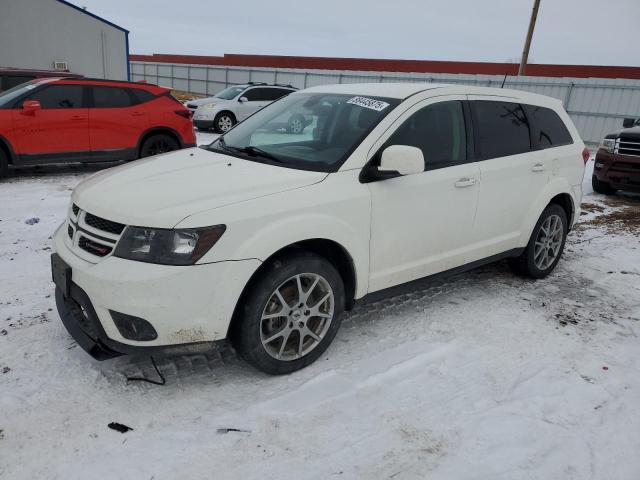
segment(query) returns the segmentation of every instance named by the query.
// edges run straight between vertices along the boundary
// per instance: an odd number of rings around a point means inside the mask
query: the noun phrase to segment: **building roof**
[[[106,24],[128,34],[130,31],[105,19],[88,11],[85,9],[77,6],[65,0],[55,0],[80,12],[85,14]]]

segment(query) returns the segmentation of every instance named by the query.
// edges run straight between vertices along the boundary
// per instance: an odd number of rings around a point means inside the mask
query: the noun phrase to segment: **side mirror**
[[[248,98],[243,96],[244,97],[240,97],[238,101],[241,103],[248,102]]]
[[[424,172],[425,168],[425,163],[423,154],[421,150],[415,147],[403,145],[393,145],[388,147],[382,152],[381,163],[377,170],[384,172],[397,172],[401,175],[410,175]]]
[[[636,119],[632,118],[624,118],[623,123],[623,128],[629,128],[634,126],[635,122]]]
[[[26,100],[22,105],[23,112],[24,114],[33,115],[36,113],[35,112],[41,109],[41,105],[39,101],[35,100]]]

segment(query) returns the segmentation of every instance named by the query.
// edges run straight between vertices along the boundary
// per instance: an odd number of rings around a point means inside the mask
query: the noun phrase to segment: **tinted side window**
[[[131,88],[133,89],[129,89],[130,93],[134,96],[135,100],[135,103],[143,103],[151,100],[155,98],[155,96],[151,93],[145,90],[140,89],[136,88]]]
[[[517,103],[486,101],[472,101],[471,105],[475,115],[474,134],[477,128],[477,144],[481,158],[488,159],[524,153],[531,151],[531,140],[529,123],[522,107]]]
[[[248,90],[246,90],[242,95],[241,93],[241,97],[245,97],[250,101],[259,101],[263,100],[263,96],[261,94],[260,90],[264,90],[262,89],[257,88],[253,88]]]
[[[80,85],[51,85],[28,96],[25,100],[35,100],[39,101],[43,109],[78,108],[83,108],[83,93],[84,87]]]
[[[265,89],[260,89],[265,91],[263,96],[265,100],[274,101],[292,92],[286,89],[278,88],[263,88]]]
[[[466,162],[466,135],[462,102],[458,101],[448,101],[430,105],[418,111],[405,121],[392,135],[387,141],[385,146],[394,145],[407,145],[416,147],[422,150],[424,157],[426,170],[432,170]]]
[[[91,87],[93,92],[94,108],[119,108],[128,107],[133,104],[133,100],[127,89],[115,87],[103,87],[98,86],[94,87]]]
[[[534,148],[543,149],[558,146],[572,144],[573,140],[569,132],[564,123],[556,112],[551,109],[543,107],[528,105],[524,105],[525,110],[528,118],[531,123],[532,133],[532,140]]]

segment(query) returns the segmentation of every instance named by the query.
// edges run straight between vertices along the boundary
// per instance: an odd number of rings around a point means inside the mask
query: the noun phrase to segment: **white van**
[[[589,154],[559,100],[523,92],[488,88],[407,83],[325,85],[293,93],[264,108],[208,146],[172,152],[100,172],[79,185],[73,192],[67,221],[56,231],[52,264],[58,309],[63,322],[80,345],[98,359],[230,338],[240,354],[255,367],[272,374],[292,372],[316,360],[336,336],[343,312],[366,296],[432,275],[459,271],[508,257],[517,272],[536,278],[547,276],[559,262],[568,231],[579,217],[584,163]],[[294,116],[305,118],[305,128],[296,134],[278,127]]]

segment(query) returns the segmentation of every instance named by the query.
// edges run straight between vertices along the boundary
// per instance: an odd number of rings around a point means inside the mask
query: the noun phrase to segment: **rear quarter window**
[[[470,102],[474,117],[474,133],[478,150],[481,159],[490,159],[529,152],[531,148],[531,134],[528,120],[521,105],[517,103],[493,101],[476,100]]]
[[[523,105],[531,125],[533,147],[537,149],[543,149],[572,144],[573,140],[566,126],[560,117],[554,110],[544,107],[529,105]]]
[[[133,89],[129,89],[130,93],[132,94],[134,98],[136,103],[144,103],[154,99],[155,95],[145,90],[136,88],[131,88]]]

